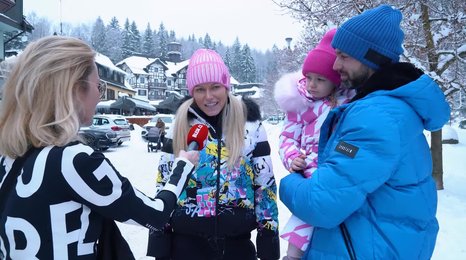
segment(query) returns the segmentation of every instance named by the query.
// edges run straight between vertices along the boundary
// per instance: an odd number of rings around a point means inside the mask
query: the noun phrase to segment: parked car
[[[160,118],[165,124],[165,130],[167,130],[171,128],[174,122],[175,118],[176,117],[172,114],[157,114],[148,121],[148,123],[143,126],[143,130],[141,131],[141,135],[145,140],[146,138],[146,136],[150,128],[155,127],[156,124],[158,119]]]
[[[459,127],[459,128],[464,129],[466,129],[466,120],[462,120],[461,122],[460,120]]]
[[[117,136],[117,143],[119,147],[124,141],[130,141],[131,137],[130,126],[127,120],[123,116],[117,115],[94,115],[92,124],[91,128],[100,129],[104,129],[113,131]]]
[[[114,147],[118,145],[118,141],[116,133],[110,130],[90,128],[91,127],[81,127],[79,133],[87,144],[97,151],[105,151],[111,147]]]
[[[265,120],[267,123],[275,125],[280,123],[285,120],[286,114],[281,112],[279,113],[273,114],[268,116]]]
[[[279,123],[280,122],[280,118],[276,115],[271,115],[273,116],[270,116],[265,120],[269,123],[275,125]]]

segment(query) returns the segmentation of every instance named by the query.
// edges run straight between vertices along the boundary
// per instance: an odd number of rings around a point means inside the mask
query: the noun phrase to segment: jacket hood
[[[244,104],[246,105],[247,111],[247,121],[249,122],[258,121],[262,120],[260,108],[258,104],[256,102],[249,98],[245,97],[242,98]]]
[[[411,106],[422,119],[424,123],[424,128],[429,131],[435,131],[441,129],[445,123],[450,119],[450,108],[445,98],[444,94],[437,83],[412,65],[407,63],[398,63],[376,72],[358,91],[358,93],[353,100],[357,100],[357,97],[362,98],[360,94],[366,91],[368,95],[388,95],[402,100]],[[368,94],[377,90],[383,90],[370,94]]]
[[[429,76],[423,75],[418,79],[406,85],[389,92],[389,95],[402,99],[412,107],[423,120],[425,129],[429,131],[435,131],[441,129],[448,121],[450,117],[450,107],[445,97],[438,84],[433,81]]]
[[[302,94],[299,90],[299,82],[303,77],[300,71],[296,72],[283,75],[275,84],[274,87],[274,97],[276,102],[282,110],[287,112],[294,111],[298,111],[308,106],[308,100]]]

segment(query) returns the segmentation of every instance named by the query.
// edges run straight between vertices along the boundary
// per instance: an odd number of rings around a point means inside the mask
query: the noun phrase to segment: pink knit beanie
[[[316,47],[308,53],[303,65],[302,72],[303,76],[310,72],[319,74],[325,77],[336,85],[336,86],[340,86],[341,79],[339,73],[333,70],[333,65],[336,59],[336,56],[334,48],[331,45],[332,40],[336,32],[336,29],[331,29],[324,35],[322,39]]]
[[[191,57],[188,65],[187,74],[187,87],[190,95],[192,96],[193,91],[194,87],[200,84],[207,83],[220,83],[224,86],[230,91],[230,75],[227,67],[224,63],[220,55],[213,50],[205,49],[197,49]]]

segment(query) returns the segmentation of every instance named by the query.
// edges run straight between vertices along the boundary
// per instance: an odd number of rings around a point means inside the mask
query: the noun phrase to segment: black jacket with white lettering
[[[10,172],[14,160],[8,157],[0,157],[0,189],[9,189],[5,200],[5,208],[0,210],[0,255],[2,259],[95,259],[94,246],[100,234],[104,217],[121,222],[141,225],[153,230],[161,229],[167,222],[175,206],[177,199],[194,167],[190,162],[178,160],[169,182],[153,200],[131,186],[129,181],[119,173],[102,153],[94,151],[88,146],[75,142],[63,147],[51,146],[34,150],[24,163],[21,174],[15,183],[15,187],[3,187],[4,179]]]

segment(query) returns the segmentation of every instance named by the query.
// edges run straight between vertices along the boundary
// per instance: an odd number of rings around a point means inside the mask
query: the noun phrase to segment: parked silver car
[[[118,145],[120,145],[126,141],[130,141],[131,137],[130,126],[127,120],[123,116],[117,115],[94,115],[92,124],[91,128],[109,129],[116,133],[118,142],[117,140]]]

